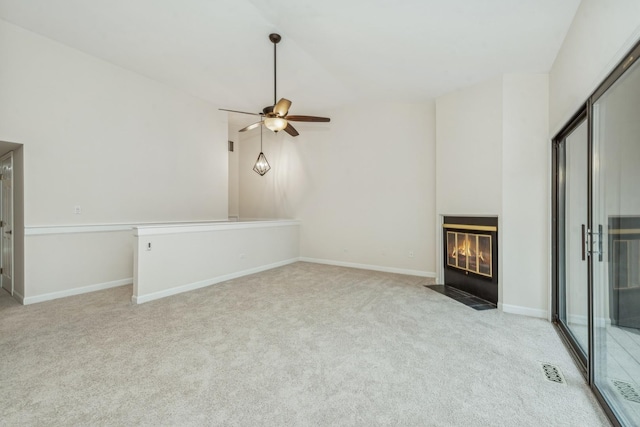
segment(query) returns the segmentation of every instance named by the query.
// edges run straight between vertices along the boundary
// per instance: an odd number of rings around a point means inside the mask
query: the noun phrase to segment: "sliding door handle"
[[[582,260],[586,260],[586,228],[585,224],[581,224],[581,235],[582,245],[581,243],[582,251],[581,249],[582,256]]]
[[[602,262],[603,260],[603,228],[602,224],[598,224],[598,234],[599,236],[598,247],[599,261]]]
[[[587,229],[585,224],[581,224],[582,244],[582,260],[585,260],[586,256],[590,256],[594,254],[598,254],[598,259],[601,263],[603,260],[603,228],[602,224],[598,225],[598,232],[593,232],[589,229]]]
[[[598,254],[598,259],[601,263],[603,260],[603,228],[602,224],[598,224],[598,232],[592,232],[588,229],[588,235],[590,236],[592,248],[588,248],[589,254]]]

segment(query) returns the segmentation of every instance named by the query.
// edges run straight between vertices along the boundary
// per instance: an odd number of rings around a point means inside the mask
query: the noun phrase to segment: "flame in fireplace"
[[[454,248],[452,255],[456,259],[458,254],[462,256],[473,256],[473,254],[471,249],[471,245],[470,240],[466,239],[456,248]]]
[[[471,247],[471,242],[467,237],[458,247],[454,247],[451,255],[453,258],[457,258],[458,254],[461,256],[475,257],[475,254]],[[484,262],[486,261],[483,252],[479,250],[478,255],[478,259]]]

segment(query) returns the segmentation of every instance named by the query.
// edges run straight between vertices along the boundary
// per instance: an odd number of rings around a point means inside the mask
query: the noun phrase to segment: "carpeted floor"
[[[542,320],[506,314],[497,310],[477,311],[424,287],[431,279],[304,263],[295,264],[137,306],[130,304],[131,286],[123,287],[22,307],[5,295],[0,298],[0,425],[128,425],[331,426],[335,425],[470,426],[596,426],[609,425],[550,323]],[[538,362],[551,362],[563,371],[568,384],[560,385],[545,380]]]

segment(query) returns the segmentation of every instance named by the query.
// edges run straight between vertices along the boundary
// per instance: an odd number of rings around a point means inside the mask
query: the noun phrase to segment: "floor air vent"
[[[558,367],[554,365],[548,363],[540,362],[540,365],[547,380],[555,383],[562,384],[566,384],[565,379]]]
[[[636,403],[640,403],[640,396],[632,384],[624,381],[611,379],[611,381],[614,386],[621,396],[628,401],[634,402]]]

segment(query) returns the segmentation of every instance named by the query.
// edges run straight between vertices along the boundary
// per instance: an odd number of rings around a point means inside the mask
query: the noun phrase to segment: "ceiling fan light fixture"
[[[270,130],[274,132],[277,132],[282,130],[286,128],[288,124],[287,120],[279,117],[269,117],[264,119],[264,125]]]

